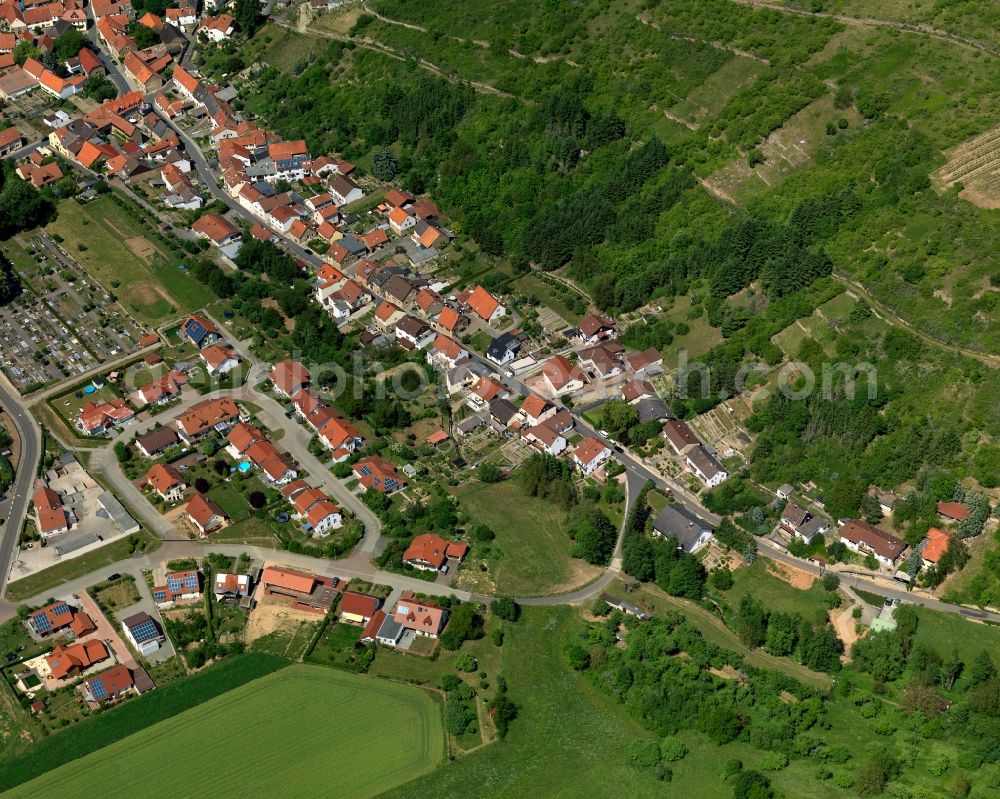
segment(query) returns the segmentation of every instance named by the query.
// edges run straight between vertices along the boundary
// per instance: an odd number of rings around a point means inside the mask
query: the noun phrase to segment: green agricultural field
[[[240,687],[15,788],[8,797],[30,797],[51,792],[85,795],[176,797],[178,774],[197,775],[198,792],[222,796],[237,793],[243,796],[314,795],[318,785],[335,786],[339,796],[372,797],[432,770],[444,756],[444,743],[438,706],[428,694],[411,687],[363,678],[313,666],[294,665]],[[387,731],[407,742],[405,746],[388,746]]]
[[[148,324],[156,324],[181,313],[191,311],[205,304],[207,290],[191,276],[178,268],[178,259],[153,238],[152,230],[140,226],[109,194],[100,197],[85,205],[69,200],[60,203],[58,218],[48,226],[48,231],[63,238],[62,246],[108,291],[115,294],[126,308],[139,320]]]
[[[490,548],[500,554],[490,559],[490,575],[495,592],[519,596],[543,595],[561,592],[583,584],[596,577],[600,570],[570,556],[571,541],[564,528],[566,514],[545,501],[527,496],[512,480],[490,485],[475,484],[457,491],[462,506],[474,522],[484,524],[494,531],[496,537]],[[476,576],[478,570],[473,556],[459,575],[466,573]]]

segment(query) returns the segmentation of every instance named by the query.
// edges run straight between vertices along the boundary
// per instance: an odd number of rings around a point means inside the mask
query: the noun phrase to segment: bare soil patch
[[[772,573],[784,580],[794,587],[803,590],[808,590],[817,579],[812,575],[805,571],[788,565],[775,563],[770,565]]]
[[[298,626],[300,622],[307,621],[313,623],[321,618],[317,614],[290,608],[282,601],[269,597],[261,596],[256,607],[250,614],[245,630],[244,639],[248,645],[257,639],[274,632],[281,631],[294,632]]]

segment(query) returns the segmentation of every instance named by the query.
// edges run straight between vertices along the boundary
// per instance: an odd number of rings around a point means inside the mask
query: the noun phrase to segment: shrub
[[[455,659],[455,668],[459,671],[469,673],[474,672],[477,668],[478,665],[476,660],[470,653],[462,653]]]
[[[660,752],[664,761],[673,762],[680,760],[687,754],[688,750],[684,743],[671,735],[661,740],[660,747]]]
[[[760,761],[760,768],[766,771],[778,771],[786,767],[788,763],[788,759],[786,755],[780,752],[771,751],[766,753]]]

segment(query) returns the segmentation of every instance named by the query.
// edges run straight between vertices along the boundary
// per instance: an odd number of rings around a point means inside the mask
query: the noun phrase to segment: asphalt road
[[[21,442],[21,454],[13,485],[9,489],[6,497],[0,504],[0,519],[4,520],[0,532],[0,596],[4,590],[17,546],[19,531],[31,497],[33,485],[41,453],[41,432],[31,415],[21,403],[19,396],[0,382],[0,404],[12,419]]]

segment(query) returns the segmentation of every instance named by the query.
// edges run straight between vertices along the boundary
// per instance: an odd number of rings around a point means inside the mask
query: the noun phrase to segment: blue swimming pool
[[[95,393],[96,389],[93,385],[88,385],[83,389],[84,393],[89,395]]]
[[[238,467],[240,472],[244,473],[249,472],[252,468],[252,464],[248,461],[242,461]]]

